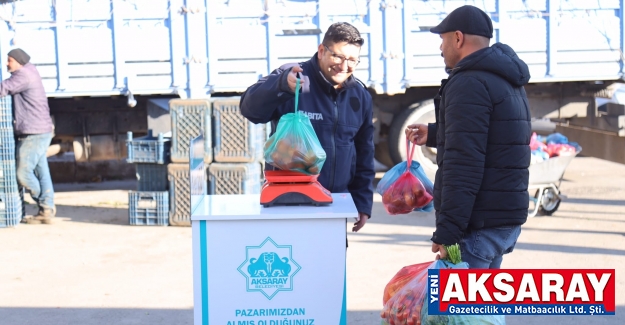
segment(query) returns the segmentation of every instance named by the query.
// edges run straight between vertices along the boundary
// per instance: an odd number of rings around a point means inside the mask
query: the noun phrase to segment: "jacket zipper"
[[[332,143],[333,157],[331,173],[330,185],[328,190],[333,193],[333,188],[335,179],[336,159],[336,150],[335,137],[336,131],[338,124],[338,105],[336,99],[334,102],[334,123],[333,132],[331,136]]]

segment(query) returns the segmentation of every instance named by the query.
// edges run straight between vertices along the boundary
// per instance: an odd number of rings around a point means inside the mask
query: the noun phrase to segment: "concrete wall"
[[[577,142],[582,146],[582,150],[581,154],[584,156],[590,156],[615,162],[625,164],[625,137],[620,137],[617,133],[594,130],[585,127],[567,126],[557,126],[556,131],[568,137],[570,141]]]

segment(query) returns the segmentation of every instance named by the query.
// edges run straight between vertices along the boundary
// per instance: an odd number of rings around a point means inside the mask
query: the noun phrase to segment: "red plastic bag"
[[[386,286],[384,290],[383,297],[383,304],[386,304],[388,300],[392,297],[398,292],[411,280],[428,268],[432,262],[427,262],[403,267],[389,282]]]
[[[460,245],[456,244],[447,248],[447,258],[434,261],[412,265],[403,268],[393,277],[384,290],[383,303],[383,308],[380,314],[382,321],[382,325],[440,325],[445,324],[450,325],[469,324],[492,325],[505,325],[505,315],[430,315],[428,298],[428,269],[468,269],[469,265],[461,259]]]
[[[428,283],[428,269],[467,269],[469,264],[459,261],[455,264],[449,261],[437,260],[436,261],[408,266],[403,268],[399,272],[389,283],[384,292],[384,306],[380,314],[383,325],[426,325],[459,324],[505,325],[505,315],[430,315],[429,310],[427,285]],[[459,250],[459,245],[455,249]],[[390,298],[386,297],[390,294]]]
[[[576,148],[570,145],[566,144],[548,144],[546,150],[545,150],[549,155],[550,157],[563,156],[571,155],[575,155],[576,151]]]
[[[416,209],[423,208],[432,201],[433,197],[425,188],[421,181],[411,172],[411,168],[412,158],[414,154],[415,146],[410,150],[411,142],[407,139],[407,152],[408,154],[405,171],[394,181],[382,195],[382,201],[386,210],[390,215],[405,214],[409,213]]]
[[[545,153],[549,154],[550,159],[552,157],[564,156],[573,155],[575,154],[575,147],[572,146],[567,144],[552,144],[554,143],[547,145],[547,149],[545,149]]]
[[[380,315],[383,320],[382,324],[395,325],[408,325],[441,324],[447,324],[447,322],[428,322],[427,307],[427,303],[425,299],[427,295],[428,269],[436,269],[449,268],[448,264],[453,268],[468,268],[467,263],[460,263],[456,265],[440,260],[413,265],[402,268],[390,281],[385,289],[383,298],[384,302],[384,306]],[[386,295],[390,295],[389,299]]]

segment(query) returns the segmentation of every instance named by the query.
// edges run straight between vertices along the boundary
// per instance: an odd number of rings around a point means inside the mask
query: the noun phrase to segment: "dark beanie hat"
[[[478,8],[470,5],[465,5],[454,10],[437,26],[430,29],[431,32],[437,34],[441,34],[454,31],[461,31],[462,33],[483,36],[489,38],[493,38],[493,27],[491,19],[485,12]]]
[[[30,59],[30,56],[25,52],[21,49],[17,48],[12,50],[8,53],[8,56],[14,58],[16,61],[22,65],[24,65],[28,63]]]

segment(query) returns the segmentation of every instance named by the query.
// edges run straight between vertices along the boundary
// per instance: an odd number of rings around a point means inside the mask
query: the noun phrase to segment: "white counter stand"
[[[191,196],[192,220],[194,282],[194,325],[201,325],[343,325],[347,325],[346,296],[346,219],[353,220],[358,214],[350,194],[333,194],[333,204],[321,207],[297,206],[278,206],[265,208],[260,205],[260,195],[235,195]]]

